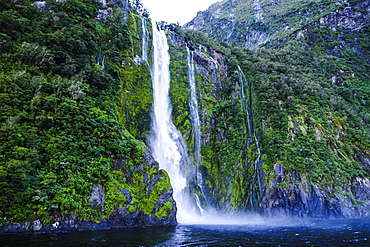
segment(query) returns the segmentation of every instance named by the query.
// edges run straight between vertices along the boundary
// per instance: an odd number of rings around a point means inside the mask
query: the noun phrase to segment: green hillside
[[[360,196],[355,185],[358,178],[369,177],[370,166],[369,161],[369,109],[370,82],[369,65],[369,3],[365,1],[349,1],[342,4],[330,1],[224,1],[214,4],[207,10],[199,13],[195,19],[186,25],[184,33],[192,39],[206,43],[225,54],[228,59],[229,75],[238,74],[238,64],[245,73],[245,79],[251,88],[249,97],[254,124],[263,156],[263,184],[248,185],[252,180],[241,182],[238,191],[256,185],[265,194],[259,203],[262,211],[269,213],[281,210],[293,215],[320,215],[309,207],[309,202],[302,201],[300,193],[320,193],[334,206],[343,195],[350,198],[355,206],[362,205],[369,199],[369,194]],[[221,177],[216,169],[209,177],[210,181],[225,181],[232,172]],[[230,89],[228,99],[239,86],[233,85],[237,79],[233,78],[229,85]],[[234,204],[236,208],[244,208],[247,199],[245,198]],[[254,189],[243,192],[235,192],[234,195],[247,197]],[[255,166],[245,177],[258,173],[259,168]],[[248,35],[254,39],[252,43],[245,43],[245,39]],[[230,118],[225,126],[232,126],[235,118]],[[216,191],[225,199],[227,192]],[[345,209],[335,210],[343,214],[347,214]],[[252,145],[252,156],[257,154]],[[213,42],[209,37],[216,39],[221,43]],[[312,184],[317,190],[309,189]],[[299,205],[295,210],[293,204]]]
[[[226,0],[213,5],[183,27],[162,23],[161,27],[167,31],[170,57],[172,120],[185,140],[192,171],[186,171],[188,191],[207,210],[214,209],[219,212],[258,212],[269,216],[328,217],[369,217],[370,208],[370,2],[362,0],[335,1],[253,0]],[[39,223],[49,232],[57,221],[64,230],[176,224],[176,203],[172,197],[170,178],[153,158],[146,144],[151,128],[151,113],[153,101],[151,80],[152,26],[147,12],[139,1],[100,2],[93,0],[37,1],[1,1],[0,9],[0,234],[10,229],[14,232],[39,231]],[[188,68],[189,53],[193,57],[201,134],[201,157],[196,157],[195,131],[192,122]],[[149,58],[144,58],[146,40]]]
[[[0,224],[39,220],[44,224],[52,223],[68,216],[81,220],[88,220],[98,223],[114,216],[113,212],[120,210],[123,217],[134,218],[121,225],[166,224],[165,216],[172,212],[168,222],[175,222],[173,198],[163,196],[171,189],[166,172],[159,171],[158,164],[152,159],[145,144],[134,138],[125,127],[125,112],[121,106],[126,101],[121,88],[133,81],[130,69],[135,55],[140,52],[141,18],[137,13],[135,5],[125,5],[125,0],[118,6],[111,3],[103,7],[99,1],[89,0],[45,1],[37,4],[32,1],[1,1],[0,6],[0,109]],[[141,77],[150,78],[149,71],[141,69]],[[136,216],[139,212],[147,216],[147,222]],[[128,66],[122,66],[122,61],[126,61]],[[152,178],[144,180],[144,174]]]

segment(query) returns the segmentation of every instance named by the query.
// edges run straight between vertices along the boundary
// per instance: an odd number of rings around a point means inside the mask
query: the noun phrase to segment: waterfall
[[[201,161],[201,134],[200,125],[201,127],[198,109],[198,103],[196,91],[195,71],[195,67],[193,61],[193,54],[187,46],[187,56],[188,74],[190,90],[190,112],[192,120],[192,125],[194,136],[194,158],[196,164],[199,165]]]
[[[238,69],[239,79],[241,86],[241,93],[243,108],[245,115],[245,120],[247,128],[247,135],[246,148],[250,149],[253,144],[255,145],[255,149],[257,153],[257,156],[255,160],[250,160],[246,151],[244,154],[247,165],[246,169],[249,170],[250,167],[253,166],[253,172],[249,186],[249,197],[247,203],[253,213],[259,208],[259,203],[262,198],[262,153],[260,149],[259,141],[256,133],[254,129],[253,116],[252,106],[253,100],[252,102],[251,84],[246,78],[244,74],[239,65],[238,64]]]
[[[153,20],[153,63],[151,72],[153,88],[153,108],[151,117],[152,121],[151,133],[148,138],[148,142],[154,157],[159,163],[161,169],[166,170],[170,178],[173,191],[173,196],[177,205],[177,219],[180,223],[191,222],[200,215],[200,208],[196,205],[195,201],[190,195],[188,188],[188,177],[193,177],[194,167],[188,160],[186,146],[181,134],[174,125],[171,118],[172,112],[169,94],[170,82],[170,70],[169,72],[170,57],[168,52],[169,48],[165,32],[158,30],[155,22]]]
[[[105,66],[105,55],[102,55],[102,53],[101,48],[98,52],[98,53],[95,59],[96,60],[96,64],[103,66],[102,67],[104,70]],[[101,60],[101,64],[100,64],[100,60]]]
[[[148,59],[147,53],[148,51],[148,38],[149,34],[148,32],[146,18],[144,17],[141,18],[142,26],[142,58],[141,56],[142,61],[147,63]]]
[[[202,208],[201,197],[201,193],[197,194],[193,187],[198,186],[202,189],[204,182],[201,174],[197,169],[201,161],[201,135],[197,96],[196,92],[195,69],[192,52],[188,49],[188,71],[190,94],[190,108],[194,138],[194,162],[189,162],[188,153],[185,142],[180,132],[177,130],[172,121],[172,112],[171,103],[169,95],[170,85],[170,61],[169,48],[165,32],[157,28],[157,24],[152,20],[153,34],[153,40],[151,73],[153,88],[153,105],[151,115],[151,132],[148,138],[148,144],[155,160],[159,162],[160,168],[165,170],[169,175],[173,192],[173,197],[176,202],[177,210],[177,219],[179,223],[214,224],[236,223],[247,217],[240,215],[222,214],[207,204],[207,212]],[[253,170],[253,174],[249,174],[250,180],[248,184],[249,196],[246,202],[252,211],[257,211],[259,200],[261,200],[262,154],[259,147],[258,136],[254,130],[252,110],[251,85],[246,79],[240,68],[239,73],[242,90],[243,109],[245,113],[245,121],[247,128],[246,150],[245,155],[246,171]],[[145,43],[143,38],[143,50],[145,50]],[[258,152],[257,158],[252,154]]]
[[[199,172],[198,168],[202,161],[201,150],[201,126],[199,114],[199,110],[196,89],[195,70],[195,66],[193,60],[193,54],[187,46],[187,57],[188,75],[190,91],[190,104],[189,104],[192,123],[193,136],[194,142],[194,159],[196,172],[196,176],[195,178],[196,184],[199,188],[205,200],[204,186],[205,188],[202,174]],[[194,194],[197,205],[203,215],[205,212],[201,205],[201,200],[199,196],[194,191]]]

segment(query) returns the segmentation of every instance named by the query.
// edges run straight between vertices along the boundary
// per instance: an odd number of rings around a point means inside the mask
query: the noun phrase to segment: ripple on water
[[[258,224],[214,225],[179,225],[175,227],[153,227],[98,231],[77,232],[58,234],[49,234],[14,236],[1,236],[1,247],[38,246],[105,246],[110,247],[115,246],[119,247],[130,246],[236,246],[348,246],[370,246],[369,235],[370,237],[370,220],[316,220],[300,220],[302,224],[290,223],[286,221],[281,221],[282,226],[279,226],[276,222],[263,225],[260,221]]]

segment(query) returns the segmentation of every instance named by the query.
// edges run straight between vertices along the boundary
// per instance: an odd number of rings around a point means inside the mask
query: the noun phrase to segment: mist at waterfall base
[[[122,229],[60,233],[20,235],[0,236],[0,241],[2,247],[23,246],[172,246],[307,246],[370,246],[370,219],[359,219],[355,220],[343,219],[316,219],[279,217],[281,218],[268,218],[253,214],[233,215],[220,214],[212,210],[203,211],[193,198],[190,198],[186,183],[186,175],[190,172],[188,168],[194,168],[188,161],[186,156],[187,150],[179,132],[172,123],[170,115],[171,109],[168,94],[169,72],[164,69],[169,64],[168,47],[163,31],[154,30],[153,41],[156,45],[153,49],[158,59],[154,61],[151,70],[153,78],[153,89],[155,101],[153,112],[153,132],[149,142],[154,156],[160,163],[162,168],[170,174],[172,185],[174,189],[174,197],[177,203],[179,225],[163,227],[141,227]],[[146,61],[147,57],[144,53],[141,60]],[[146,29],[145,22],[142,29]],[[143,44],[147,44],[147,41],[143,40]]]
[[[148,138],[148,142],[155,160],[159,162],[160,168],[165,170],[169,175],[173,189],[173,196],[177,205],[177,218],[179,222],[183,222],[197,215],[198,208],[193,204],[188,191],[187,184],[186,172],[193,172],[187,157],[187,151],[185,143],[180,133],[173,124],[171,117],[171,106],[169,94],[170,82],[170,70],[169,72],[170,57],[168,51],[169,49],[165,32],[156,28],[156,24],[153,20],[153,64],[151,69],[151,73],[153,86],[153,102],[152,123],[151,134]]]
[[[169,94],[170,82],[170,61],[169,48],[165,32],[158,29],[155,20],[152,21],[153,31],[153,48],[151,73],[153,88],[153,107],[151,115],[152,122],[151,133],[148,137],[148,142],[152,155],[159,164],[160,168],[165,170],[169,175],[173,191],[173,197],[176,202],[177,212],[177,221],[181,224],[239,224],[244,222],[243,217],[219,213],[208,204],[206,210],[202,207],[199,197],[196,193],[191,193],[192,188],[189,188],[189,181],[196,181],[198,187],[202,189],[202,176],[198,171],[198,166],[201,162],[201,156],[200,152],[201,141],[200,124],[196,94],[196,90],[193,59],[192,53],[187,47],[188,63],[187,61],[190,93],[189,105],[192,121],[192,125],[194,136],[194,157],[190,157],[184,140],[172,121],[172,114],[171,103]],[[143,39],[143,53],[147,52],[147,42]],[[143,29],[143,34],[147,31]]]
[[[370,224],[369,220],[346,220],[340,219],[334,220],[324,219],[265,219],[257,217],[252,217],[243,224],[228,225],[224,224],[196,225],[181,225],[170,227],[157,227],[139,228],[117,229],[98,231],[75,232],[55,234],[46,234],[11,236],[1,236],[1,246],[5,247],[32,246],[115,246],[232,246],[370,246]]]
[[[190,87],[192,92],[190,95],[190,108],[195,136],[195,156],[192,163],[188,155],[186,144],[181,135],[172,122],[172,114],[171,103],[169,95],[170,81],[170,74],[169,65],[170,63],[169,48],[165,32],[156,28],[156,22],[153,20],[153,61],[151,69],[151,73],[153,86],[153,108],[151,116],[152,122],[151,133],[148,138],[148,143],[154,158],[159,162],[159,166],[167,172],[170,178],[177,209],[177,221],[182,224],[214,224],[230,222],[231,224],[232,217],[223,214],[219,214],[209,206],[207,211],[202,208],[197,194],[191,194],[188,182],[190,179],[201,180],[201,175],[197,170],[197,165],[200,161],[200,128],[198,108],[195,93],[194,68],[191,61],[192,56],[188,48],[188,65],[189,69]],[[198,184],[199,188],[202,185]]]

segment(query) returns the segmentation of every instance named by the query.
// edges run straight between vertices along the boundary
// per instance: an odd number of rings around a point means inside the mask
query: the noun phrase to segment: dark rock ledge
[[[80,221],[76,219],[71,215],[56,219],[55,223],[50,225],[44,225],[38,220],[32,222],[4,224],[0,224],[0,235],[23,234],[31,234],[54,233],[60,233],[74,231],[102,230],[107,229],[114,229],[134,227],[163,226],[167,226],[176,225],[177,223],[173,215],[166,216],[158,219],[157,217],[146,215],[142,212],[135,212],[124,216],[120,216],[118,211],[114,212],[110,218],[98,223],[91,221]]]

